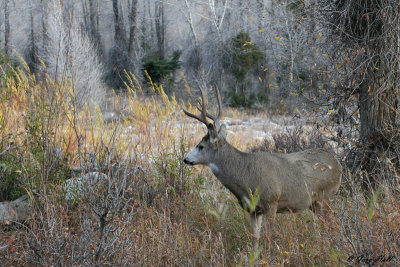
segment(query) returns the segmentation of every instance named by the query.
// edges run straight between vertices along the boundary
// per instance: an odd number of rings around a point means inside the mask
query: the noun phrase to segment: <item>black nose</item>
[[[185,158],[183,160],[184,163],[189,165],[193,165],[193,163],[189,161]]]

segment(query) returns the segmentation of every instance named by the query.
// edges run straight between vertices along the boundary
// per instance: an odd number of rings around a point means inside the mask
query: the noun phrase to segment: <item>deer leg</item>
[[[320,214],[323,208],[323,206],[322,202],[317,200],[318,201],[314,201],[310,207],[311,211],[317,214]]]
[[[273,228],[275,221],[276,214],[278,205],[277,203],[274,203],[270,204],[267,211],[266,210],[267,224],[268,239],[267,242],[267,251],[269,255],[270,253],[272,241],[272,236]]]
[[[252,213],[250,217],[251,221],[251,225],[253,230],[254,240],[254,252],[258,251],[260,235],[261,230],[262,226],[262,220],[263,216],[262,214]],[[277,209],[277,203],[273,203],[272,205],[271,203],[265,213],[267,217],[268,224],[268,228],[269,242],[267,243],[270,243],[273,225],[275,220]],[[268,245],[268,251],[270,247],[270,244]]]
[[[257,252],[259,244],[260,233],[261,229],[262,221],[262,214],[258,214],[254,212],[254,213],[250,215],[251,226],[253,231],[254,238],[253,243],[254,252]]]
[[[272,226],[275,221],[276,214],[277,212],[277,208],[278,204],[277,203],[273,203],[271,204],[270,204],[267,211],[266,212],[266,217],[267,217],[270,224],[271,224]]]

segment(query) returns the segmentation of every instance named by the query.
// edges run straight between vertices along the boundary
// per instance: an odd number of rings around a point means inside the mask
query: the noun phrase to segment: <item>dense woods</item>
[[[387,0],[195,0],[0,0],[0,260],[8,265],[36,266],[40,265],[215,266],[309,266],[398,265],[400,260],[400,205],[400,114],[399,110],[400,2]],[[262,231],[259,250],[253,252],[249,218],[229,192],[219,184],[208,168],[194,168],[183,164],[183,157],[201,139],[204,129],[183,115],[182,107],[196,113],[199,88],[211,93],[217,87],[221,93],[229,142],[243,151],[288,153],[320,146],[333,152],[342,166],[342,186],[324,215],[311,213],[279,215],[272,233]],[[216,106],[217,100],[209,96],[209,107]]]

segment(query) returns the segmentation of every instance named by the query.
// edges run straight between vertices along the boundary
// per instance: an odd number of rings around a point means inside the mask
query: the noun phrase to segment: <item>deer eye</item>
[[[201,150],[205,147],[202,145],[198,145],[198,149]]]

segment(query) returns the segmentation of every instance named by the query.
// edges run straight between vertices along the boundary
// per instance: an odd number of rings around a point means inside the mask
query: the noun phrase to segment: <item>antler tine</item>
[[[200,88],[202,102],[201,105],[202,109],[201,107],[201,117],[203,118],[203,122],[207,125],[206,126],[208,125],[207,117],[206,113],[207,115],[206,106],[206,98],[205,96],[206,94],[203,89]]]
[[[201,99],[202,99],[200,104],[201,106],[201,110],[197,107],[200,111],[201,113],[200,115],[196,115],[189,112],[183,108],[183,105],[181,105],[181,107],[184,113],[188,116],[198,120],[201,122],[202,122],[207,126],[208,126],[207,113],[206,109],[205,94],[203,90],[201,89],[200,88],[201,94]]]
[[[208,117],[213,120],[215,125],[218,127],[219,127],[219,122],[222,115],[222,102],[221,97],[219,91],[217,87],[215,87],[216,94],[218,102],[218,111],[215,117],[213,114],[207,113],[207,117]]]

